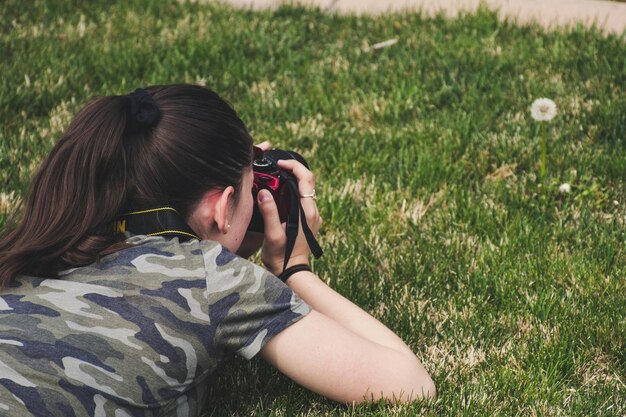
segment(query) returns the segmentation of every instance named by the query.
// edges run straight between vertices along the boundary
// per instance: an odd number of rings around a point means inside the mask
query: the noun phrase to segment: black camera
[[[276,162],[280,160],[286,160],[295,159],[309,169],[308,164],[302,156],[296,152],[277,149],[269,150],[264,152],[259,148],[255,147],[255,157],[253,163],[253,171],[254,179],[253,188],[254,206],[252,218],[248,227],[249,231],[264,232],[264,222],[258,206],[257,198],[259,190],[266,189],[271,193],[277,206],[281,223],[286,223],[286,233],[287,239],[284,266],[286,266],[297,237],[300,221],[308,244],[314,256],[318,258],[322,255],[322,251],[313,234],[308,226],[300,200],[297,178],[287,171],[281,169]]]

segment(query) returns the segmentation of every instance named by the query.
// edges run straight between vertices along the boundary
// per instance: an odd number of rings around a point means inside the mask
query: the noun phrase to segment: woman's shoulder
[[[129,235],[125,242],[127,247],[101,258],[99,262],[90,266],[109,268],[117,266],[123,267],[125,266],[142,270],[148,265],[159,265],[165,268],[172,267],[197,266],[204,263],[205,252],[216,249],[220,250],[220,246],[217,242],[192,240],[180,242],[178,238],[168,238],[159,236]]]
[[[228,275],[227,276],[239,275],[242,271],[254,275],[266,272],[265,269],[239,256],[215,241],[193,239],[181,242],[177,237],[171,239],[155,236],[148,236],[134,235],[125,240],[129,247],[103,258],[97,268],[128,268],[143,273],[152,271],[167,275],[186,275],[191,277]]]
[[[129,235],[125,242],[129,246],[111,255],[113,258],[118,257],[123,254],[144,255],[149,254],[167,256],[186,255],[189,257],[198,257],[213,256],[217,258],[232,260],[231,259],[238,257],[216,241],[192,239],[184,241],[180,241],[178,237],[170,238],[159,236]]]

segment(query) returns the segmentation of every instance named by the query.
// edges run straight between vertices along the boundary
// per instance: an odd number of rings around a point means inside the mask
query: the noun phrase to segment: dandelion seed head
[[[556,116],[557,112],[557,108],[555,103],[553,100],[546,98],[540,98],[535,100],[534,100],[531,106],[531,115],[534,120],[539,121],[550,121]]]
[[[559,191],[562,193],[568,193],[571,191],[571,187],[569,183],[564,183],[559,186]]]

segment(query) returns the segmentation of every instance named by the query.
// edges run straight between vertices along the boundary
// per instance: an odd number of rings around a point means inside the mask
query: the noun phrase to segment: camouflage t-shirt
[[[59,279],[20,277],[0,293],[0,416],[196,416],[207,402],[207,386],[218,365],[234,353],[249,359],[256,355],[267,341],[309,312],[310,308],[279,280],[264,269],[235,255],[215,242],[194,240],[183,243],[158,237],[133,236],[127,240],[134,246],[103,258],[99,263],[68,271]]]

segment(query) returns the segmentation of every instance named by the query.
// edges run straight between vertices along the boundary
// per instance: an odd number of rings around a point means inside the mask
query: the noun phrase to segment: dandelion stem
[[[541,125],[542,143],[541,169],[541,176],[542,182],[545,178],[546,170],[546,162],[547,148],[546,127],[546,123],[542,121]]]

